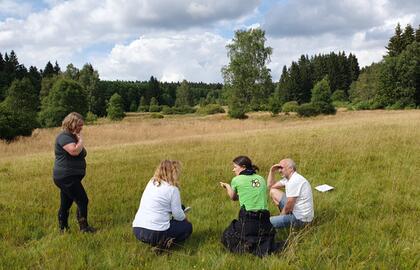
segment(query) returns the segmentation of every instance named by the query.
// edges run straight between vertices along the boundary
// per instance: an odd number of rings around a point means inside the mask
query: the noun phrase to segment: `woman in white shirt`
[[[181,165],[179,161],[165,160],[160,163],[155,172],[153,177],[149,181],[142,195],[139,208],[132,224],[134,233],[137,239],[143,242],[162,248],[168,248],[173,243],[178,243],[187,239],[192,234],[192,225],[187,219],[182,207],[179,189],[179,177],[181,170]]]

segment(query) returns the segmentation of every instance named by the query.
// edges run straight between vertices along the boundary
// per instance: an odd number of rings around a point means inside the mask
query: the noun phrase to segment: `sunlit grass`
[[[335,116],[300,119],[293,116],[271,117],[267,114],[254,114],[246,121],[228,120],[222,115],[198,118],[190,116],[155,119],[130,117],[121,123],[106,123],[85,128],[88,168],[84,184],[90,199],[90,221],[100,231],[94,235],[80,234],[77,229],[74,205],[71,213],[69,233],[60,234],[57,228],[56,214],[59,201],[59,194],[51,179],[53,158],[52,145],[57,129],[41,130],[34,136],[9,145],[1,144],[0,173],[0,269],[279,269],[418,269],[420,249],[420,184],[420,111],[378,111],[374,112],[342,112]],[[261,174],[265,177],[271,164],[287,156],[297,160],[299,170],[314,186],[325,183],[337,188],[329,193],[314,192],[316,218],[312,226],[300,231],[279,231],[277,237],[282,240],[289,235],[290,244],[284,252],[261,259],[248,255],[229,254],[220,243],[221,232],[238,213],[238,203],[229,201],[224,190],[217,185],[220,180],[228,181],[232,178],[231,159],[240,154],[248,154],[261,169]],[[161,256],[155,255],[149,247],[137,241],[131,233],[131,223],[138,206],[141,193],[159,161],[164,158],[180,159],[183,164],[181,191],[183,202],[193,208],[188,217],[195,227],[192,237],[181,247]],[[277,214],[276,208],[270,203],[271,214]]]

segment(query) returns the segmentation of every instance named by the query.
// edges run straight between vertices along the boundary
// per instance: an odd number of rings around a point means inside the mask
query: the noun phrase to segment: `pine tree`
[[[297,100],[300,103],[305,103],[310,101],[311,95],[311,90],[313,87],[313,81],[312,76],[313,72],[311,64],[309,59],[308,56],[302,55],[301,56],[298,63],[298,64],[300,72],[300,89]]]
[[[417,30],[416,28],[415,37],[415,41],[420,43],[420,24]]]
[[[398,57],[390,57],[384,59],[380,75],[380,85],[377,97],[378,102],[383,106],[397,109],[401,109],[407,107],[412,108],[420,103],[420,44],[416,42],[412,42]]]
[[[360,68],[359,66],[357,57],[351,53],[350,52],[348,59],[350,68],[349,72],[351,73],[349,75],[351,79],[351,81],[355,81],[358,79],[360,72]]]
[[[42,72],[42,76],[43,78],[50,77],[54,76],[55,73],[54,68],[50,61],[48,61],[43,71]]]
[[[37,68],[34,66],[30,66],[29,70],[28,75],[27,75],[30,80],[32,84],[35,88],[37,94],[37,98],[39,102],[39,97],[41,89],[42,76],[41,75]]]
[[[93,67],[90,63],[86,63],[83,67],[78,74],[78,81],[83,88],[86,94],[88,101],[88,111],[90,111],[97,115],[101,115],[101,109],[105,104],[105,97],[103,92],[99,91],[98,85],[99,81],[99,73]]]
[[[61,74],[61,68],[59,66],[57,61],[56,60],[54,67],[53,66],[54,74],[58,75]]]
[[[403,50],[409,45],[413,42],[415,41],[415,35],[414,30],[410,24],[407,24],[402,35],[402,39],[403,45],[402,44]]]
[[[148,82],[148,85],[147,90],[144,96],[146,96],[145,97],[147,104],[150,104],[150,101],[152,97],[154,97],[160,102],[162,101],[160,95],[161,97],[161,91],[159,81],[153,76],[151,76]]]
[[[282,105],[287,102],[293,100],[292,93],[291,93],[289,85],[290,85],[290,76],[289,74],[286,66],[283,66],[282,73],[278,84],[276,90],[278,92],[280,104]]]
[[[389,40],[388,46],[386,48],[388,51],[388,56],[395,57],[393,56],[397,56],[403,51],[404,47],[404,42],[403,40],[401,27],[399,23],[398,23],[395,29],[395,33],[393,37]]]
[[[301,92],[300,94],[301,86],[301,75],[299,65],[295,62],[293,61],[289,70],[289,83],[288,85],[289,89],[288,89],[291,95],[291,100],[293,101],[297,101],[298,103],[302,100],[300,100]]]
[[[5,62],[1,53],[0,54],[0,103],[5,97],[6,91],[8,84],[5,71],[4,72],[5,66]]]

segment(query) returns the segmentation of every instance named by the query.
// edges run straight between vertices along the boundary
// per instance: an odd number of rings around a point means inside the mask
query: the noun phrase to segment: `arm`
[[[287,200],[285,207],[282,210],[281,215],[283,215],[288,214],[292,212],[297,199],[297,197],[288,197]]]
[[[270,168],[269,173],[267,179],[267,185],[268,189],[275,188],[279,188],[284,186],[285,185],[278,186],[279,182],[276,183],[275,180],[275,172],[279,169],[280,165],[279,164],[275,164]]]
[[[274,176],[276,172],[276,170],[278,170],[280,165],[278,164],[273,164],[275,165],[271,166],[269,173],[268,171],[267,181],[267,185],[268,189],[274,188],[274,187],[276,180],[275,181]]]
[[[84,145],[82,137],[80,134],[75,134],[78,140],[77,143],[70,143],[63,146],[63,149],[72,156],[78,156],[82,151],[84,147]]]
[[[171,199],[171,210],[173,218],[178,221],[182,221],[182,220],[186,219],[186,216],[183,210],[182,210],[180,194],[179,189],[175,187]]]
[[[233,201],[237,201],[238,199],[238,197],[236,193],[229,184],[222,182],[220,182],[220,185],[224,188],[226,189],[227,193],[229,196]]]

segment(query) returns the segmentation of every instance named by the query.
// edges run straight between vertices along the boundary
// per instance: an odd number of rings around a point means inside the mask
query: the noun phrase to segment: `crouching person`
[[[270,222],[270,214],[267,207],[267,186],[264,178],[257,174],[258,167],[252,164],[251,160],[245,156],[239,156],[233,160],[233,171],[236,176],[232,179],[231,184],[220,182],[220,185],[225,188],[229,197],[235,201],[238,199],[241,207],[239,213],[238,220],[233,220],[229,226],[224,232],[222,238],[222,244],[232,252],[237,253],[251,253],[258,256],[267,255],[278,249],[281,246],[275,242],[275,230]]]
[[[270,195],[273,201],[280,211],[280,215],[273,216],[269,219],[275,228],[303,227],[311,223],[314,217],[314,206],[312,192],[310,183],[301,175],[296,172],[296,163],[291,159],[283,159],[278,164],[274,164],[269,171],[268,180],[268,186],[270,190]],[[276,183],[275,179],[275,173],[279,172],[284,178]],[[280,191],[284,188],[285,192]]]
[[[158,166],[152,179],[150,179],[142,195],[139,208],[132,224],[134,233],[137,239],[160,249],[168,249],[171,245],[182,242],[188,238],[192,232],[192,224],[188,221],[182,208],[179,187],[179,177],[181,170],[181,166],[178,161],[164,160]]]

